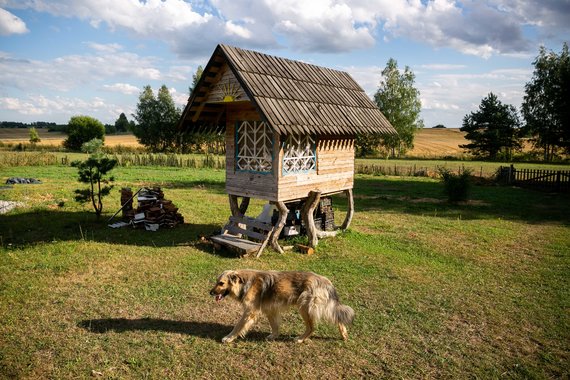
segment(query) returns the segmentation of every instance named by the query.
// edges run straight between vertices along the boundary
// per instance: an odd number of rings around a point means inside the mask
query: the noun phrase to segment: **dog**
[[[352,308],[341,304],[336,291],[330,280],[325,277],[311,272],[291,271],[262,271],[246,269],[247,270],[226,270],[219,276],[215,285],[209,293],[219,302],[227,296],[236,300],[243,306],[243,315],[230,333],[221,340],[225,343],[230,343],[238,337],[244,337],[260,315],[265,314],[269,321],[271,328],[271,333],[266,339],[271,340],[278,338],[279,334],[281,312],[290,307],[297,307],[305,324],[305,330],[303,334],[296,338],[296,342],[301,343],[311,336],[318,321],[322,319],[337,325],[343,340],[348,340],[348,334],[346,326],[352,323],[355,315]]]

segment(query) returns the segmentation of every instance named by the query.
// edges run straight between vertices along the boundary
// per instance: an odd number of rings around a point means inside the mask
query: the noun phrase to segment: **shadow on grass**
[[[219,341],[233,329],[234,325],[227,325],[211,322],[180,321],[152,318],[131,319],[121,318],[107,318],[105,319],[94,319],[84,320],[78,323],[78,327],[82,328],[93,333],[104,334],[111,331],[119,333],[134,331],[159,331],[171,333],[184,334]],[[270,332],[251,330],[243,340],[248,341],[265,341]],[[311,340],[338,340],[341,338],[317,336],[312,335]],[[292,340],[295,336],[282,335],[276,340]]]
[[[183,334],[220,341],[225,336],[233,329],[233,326],[210,322],[179,321],[151,318],[134,319],[116,318],[110,318],[106,319],[94,319],[81,321],[78,325],[80,327],[94,333],[104,334],[110,331],[121,333],[131,331],[159,331],[171,333]],[[265,341],[268,334],[258,331],[250,331],[247,335],[245,339],[251,341]],[[281,337],[286,339],[289,337]]]
[[[511,187],[488,185],[474,185],[468,201],[454,204],[448,202],[443,190],[443,183],[423,179],[413,179],[365,176],[355,178],[354,199],[356,212],[369,211],[392,212],[421,215],[429,215],[442,218],[483,219],[495,219],[499,218],[524,221],[529,223],[554,222],[570,224],[570,196],[566,194],[545,193],[533,190]],[[343,195],[337,195],[333,197],[333,206],[344,212],[347,208],[347,201]]]
[[[89,212],[73,212],[53,210],[45,210],[37,212],[14,213],[0,216],[0,237],[3,245],[11,244],[18,245],[44,243],[58,241],[92,241],[140,246],[149,246],[160,247],[194,245],[200,249],[200,237],[219,232],[221,225],[207,224],[196,224],[188,223],[180,224],[173,228],[162,228],[155,232],[147,231],[143,228],[135,229],[129,226],[116,229],[108,227],[107,218],[103,217],[98,220],[94,214]],[[205,247],[203,250],[208,251]]]

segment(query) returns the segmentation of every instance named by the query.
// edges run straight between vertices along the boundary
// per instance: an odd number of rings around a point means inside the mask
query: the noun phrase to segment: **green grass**
[[[475,185],[470,201],[452,205],[446,202],[442,184],[429,178],[357,176],[355,183],[355,214],[350,231],[333,238],[321,240],[314,256],[291,252],[281,255],[267,249],[260,259],[238,259],[199,241],[199,237],[217,231],[227,220],[229,213],[223,170],[137,167],[114,169],[117,187],[105,201],[103,220],[119,209],[119,188],[158,185],[179,208],[187,223],[174,229],[151,232],[127,229],[113,230],[95,218],[93,211],[74,202],[75,168],[57,166],[2,168],[0,180],[13,176],[41,178],[42,185],[18,185],[0,190],[0,200],[22,201],[26,205],[0,217],[0,378],[221,378],[229,376],[241,378],[568,378],[570,357],[570,201],[567,195],[547,194],[515,188]],[[335,327],[320,324],[313,340],[298,346],[290,339],[302,331],[302,322],[296,312],[286,313],[283,322],[283,339],[271,343],[264,340],[270,329],[267,321],[262,318],[246,339],[229,345],[219,343],[239,317],[239,307],[228,300],[217,305],[207,294],[217,274],[226,268],[248,268],[284,270],[310,270],[328,276],[336,286],[343,302],[353,307],[357,316],[348,342],[341,341]],[[346,210],[345,198],[334,197],[336,216],[340,223]],[[250,208],[254,216],[263,206],[258,200]]]

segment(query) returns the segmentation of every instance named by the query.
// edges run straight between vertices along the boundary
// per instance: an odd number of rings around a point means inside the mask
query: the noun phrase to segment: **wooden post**
[[[317,230],[315,226],[314,219],[314,212],[317,205],[320,199],[321,191],[309,191],[309,195],[301,211],[301,215],[307,231],[308,243],[309,247],[316,247],[318,243],[318,239]]]
[[[242,197],[242,201],[238,207],[238,198],[236,195],[228,194],[229,198],[230,208],[232,216],[239,217],[243,217],[245,214],[249,205],[250,197]],[[228,224],[223,229],[223,233],[227,233]],[[238,224],[238,227],[245,228],[245,225],[241,224]],[[236,235],[241,238],[241,234]]]
[[[242,200],[239,207],[239,210],[242,215],[245,215],[249,205],[250,199],[249,197],[242,197]]]
[[[276,225],[271,234],[270,242],[273,249],[280,253],[284,253],[284,250],[279,246],[278,239],[280,234],[286,222],[287,216],[289,211],[284,202],[271,202],[276,205],[279,211],[279,218]]]
[[[354,204],[353,193],[352,189],[346,189],[345,193],[348,199],[348,208],[346,216],[344,221],[341,227],[341,230],[345,230],[349,227],[353,217],[354,213]]]
[[[229,194],[229,198],[230,208],[232,216],[244,216],[248,208],[250,199],[249,197],[242,197],[242,201],[238,207],[238,197],[235,195]]]
[[[232,216],[244,216],[240,212],[238,204],[238,200],[236,195],[229,194],[229,201],[231,213]]]

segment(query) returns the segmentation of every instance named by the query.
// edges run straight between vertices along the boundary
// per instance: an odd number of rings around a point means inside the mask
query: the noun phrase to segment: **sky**
[[[413,71],[422,104],[421,116],[426,127],[442,124],[449,128],[459,128],[465,115],[477,110],[483,98],[492,92],[504,103],[520,107],[524,96],[524,86],[533,76],[533,62],[542,46],[557,53],[570,41],[570,0],[432,0],[78,0],[0,0],[0,121],[45,121],[65,124],[74,115],[88,115],[112,125],[122,112],[131,120],[144,85],[149,85],[156,90],[163,84],[169,88],[177,105],[182,108],[186,104],[193,75],[199,65],[205,66],[218,43],[222,43],[348,72],[372,98],[382,79],[381,72],[390,58],[394,58],[402,70],[407,66]]]

